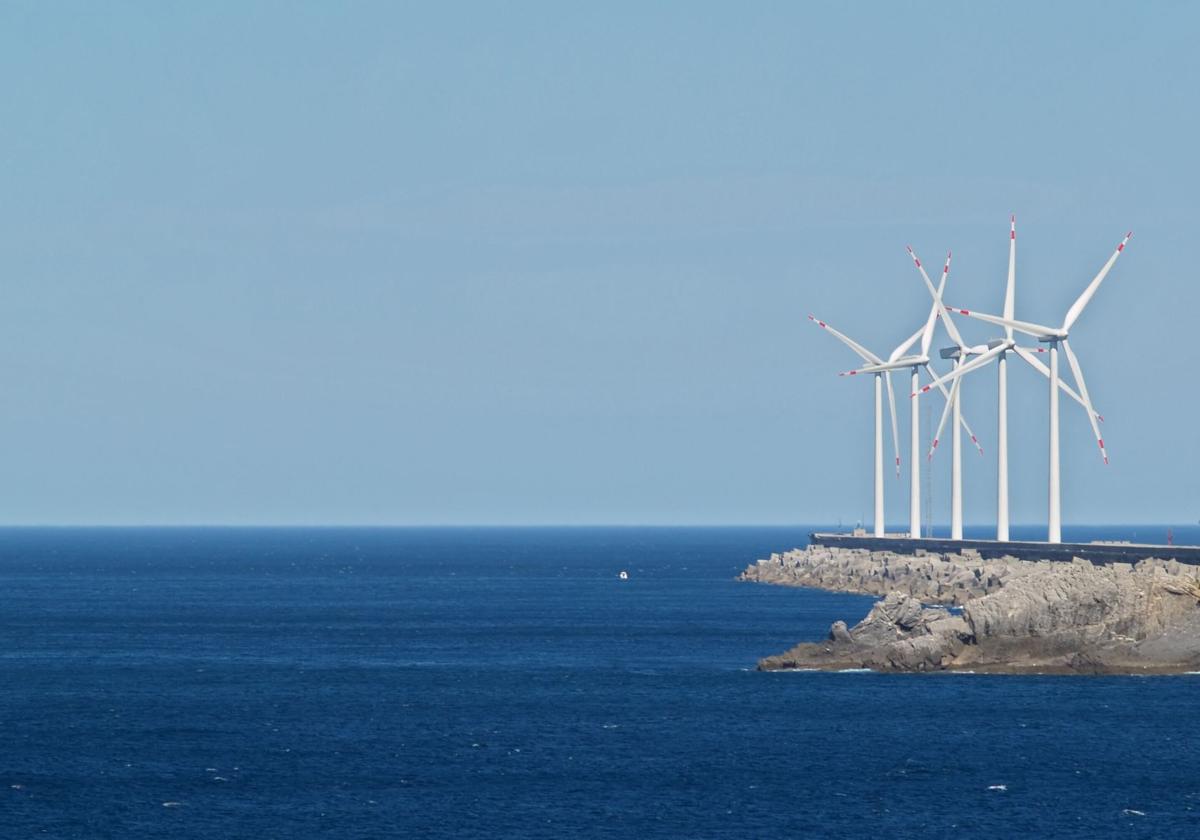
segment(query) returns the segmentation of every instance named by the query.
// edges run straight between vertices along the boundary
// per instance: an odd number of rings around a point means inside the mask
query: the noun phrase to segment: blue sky
[[[870,516],[870,385],[833,376],[856,360],[805,320],[811,311],[874,347],[888,348],[916,328],[929,302],[903,250],[909,242],[933,265],[954,248],[949,302],[994,312],[1001,307],[1010,211],[1020,219],[1017,316],[1038,322],[1058,319],[1128,228],[1136,238],[1071,335],[1105,425],[1113,465],[1102,467],[1082,410],[1063,406],[1064,521],[1194,522],[1199,518],[1195,325],[1197,292],[1198,11],[1189,4],[456,4],[10,3],[0,7],[3,132],[0,136],[0,521],[14,523],[681,523],[814,522]],[[1045,521],[1045,386],[1013,367],[1013,519]],[[994,520],[994,374],[970,380],[963,401],[989,455],[967,459],[967,522]],[[934,461],[936,519],[946,520],[949,458]],[[906,482],[888,482],[889,522],[906,520]]]

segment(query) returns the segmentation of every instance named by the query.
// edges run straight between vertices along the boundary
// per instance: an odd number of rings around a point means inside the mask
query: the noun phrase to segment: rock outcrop
[[[825,642],[800,644],[785,653],[761,660],[760,669],[812,668],[827,669],[864,668],[892,671],[965,670],[1022,673],[1173,673],[1200,669],[1200,569],[1168,559],[1098,566],[1078,559],[1071,563],[1012,559],[984,560],[975,555],[901,554],[813,546],[761,560],[741,574],[744,580],[884,596],[855,627],[835,621]]]

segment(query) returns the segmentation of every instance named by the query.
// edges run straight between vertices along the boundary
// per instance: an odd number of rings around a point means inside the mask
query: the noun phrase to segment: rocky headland
[[[1080,558],[1069,563],[1008,558],[986,560],[970,552],[959,554],[873,552],[868,550],[810,546],[760,560],[742,573],[741,580],[880,596],[866,617],[851,627],[843,621],[834,622],[825,641],[805,643],[759,662],[760,670],[868,668],[881,671],[963,670],[999,673],[1149,674],[1200,671],[1200,569],[1171,560],[1148,559],[1137,563],[1096,565]]]

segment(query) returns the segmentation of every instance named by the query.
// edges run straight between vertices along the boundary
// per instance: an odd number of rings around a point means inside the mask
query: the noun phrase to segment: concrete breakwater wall
[[[947,538],[913,538],[902,535],[879,537],[857,534],[814,532],[809,535],[810,544],[833,548],[860,549],[876,552],[887,551],[903,554],[926,552],[938,554],[961,553],[988,559],[1011,558],[1026,560],[1043,560],[1069,562],[1075,559],[1084,559],[1096,564],[1119,563],[1134,563],[1146,559],[1174,559],[1184,563],[1200,565],[1200,546],[1150,544],[1126,542],[1054,543],[1032,541],[954,540]]]
[[[1172,560],[1145,559],[1135,564],[1033,561],[1010,558],[985,559],[969,553],[911,555],[811,545],[759,561],[742,572],[742,580],[883,596],[866,617],[852,628],[837,620],[825,641],[800,644],[788,652],[760,661],[762,669],[867,667],[879,670],[920,670],[965,669],[1000,672],[1171,673],[1200,669],[1200,568]],[[958,614],[946,610],[946,604],[963,607]]]

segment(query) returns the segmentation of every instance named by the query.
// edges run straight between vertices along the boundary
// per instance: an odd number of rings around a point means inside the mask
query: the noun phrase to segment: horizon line
[[[824,522],[675,523],[663,522],[629,523],[625,522],[569,523],[499,523],[485,522],[463,523],[376,523],[369,522],[325,523],[266,522],[254,523],[212,522],[188,523],[184,522],[106,523],[0,523],[0,529],[24,529],[147,528],[181,529],[185,528],[308,529],[343,529],[350,528],[373,529],[489,529],[614,528],[835,528],[851,531],[854,526]],[[1160,522],[1077,523],[1063,527],[1158,527],[1162,528],[1193,527],[1200,522],[1174,523]],[[1012,523],[1011,528],[1046,528],[1046,522]],[[964,529],[995,528],[993,523],[975,524],[964,524]],[[950,524],[935,525],[934,529],[949,529]],[[897,536],[908,529],[897,525]]]

